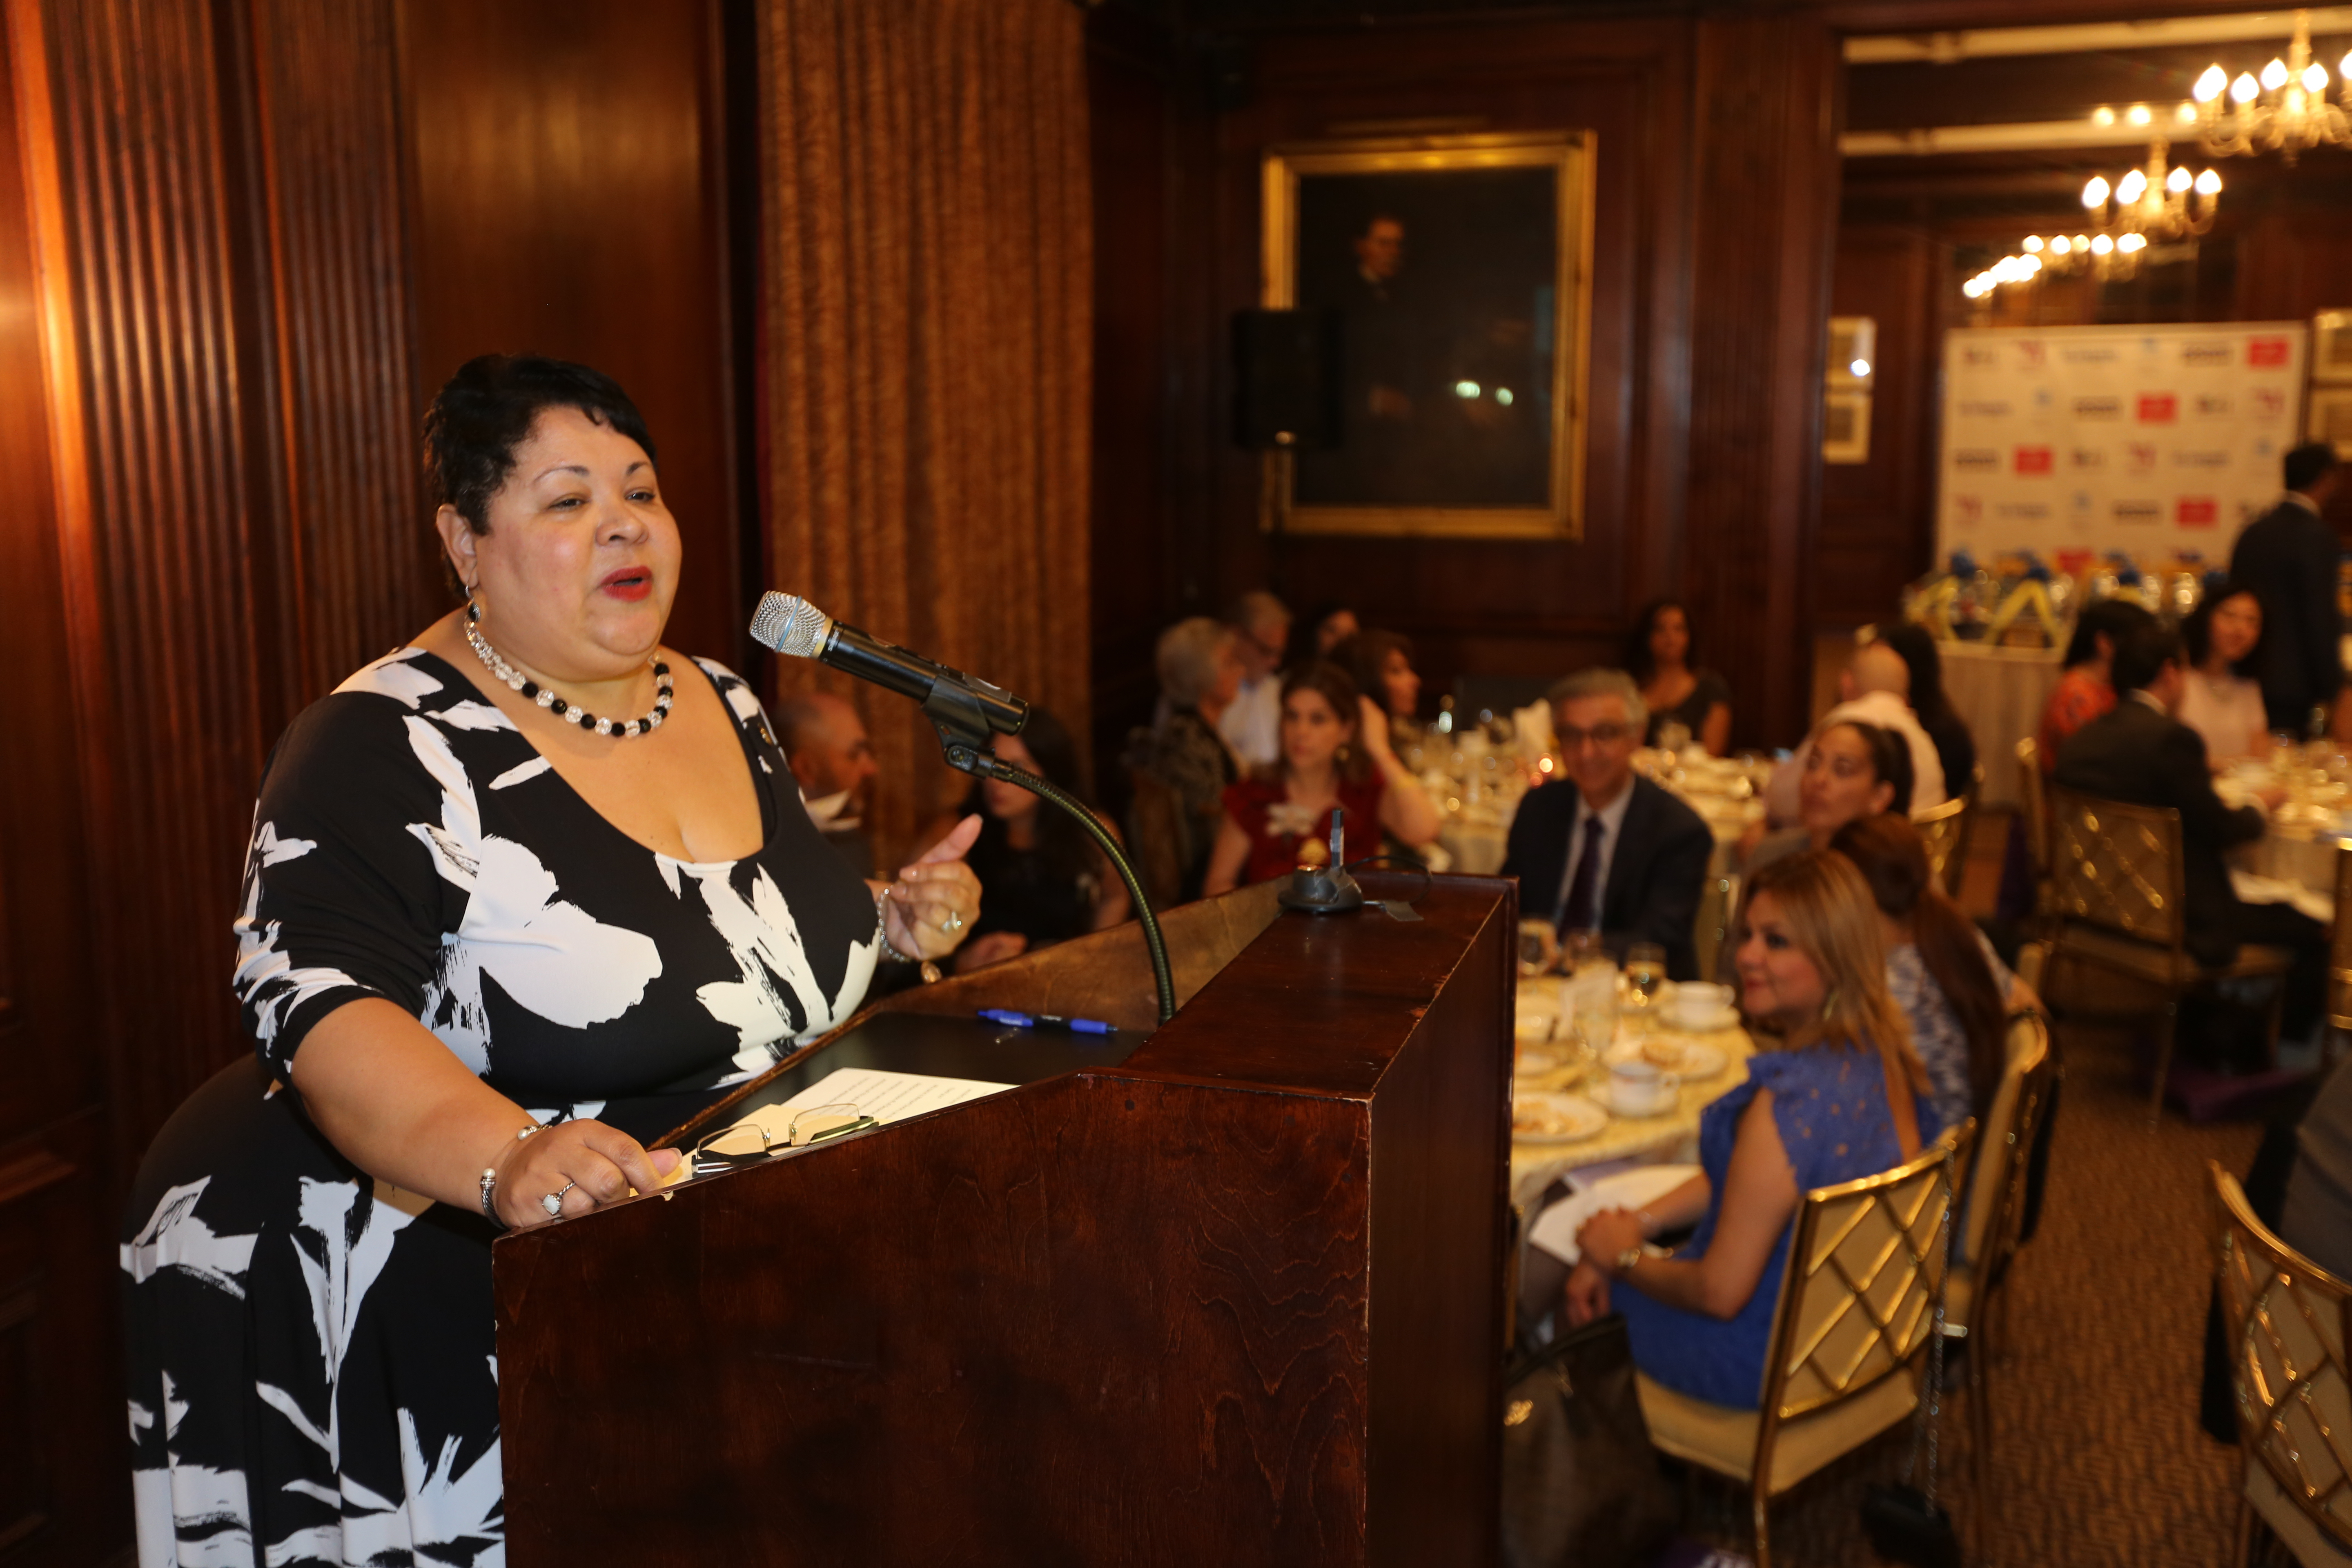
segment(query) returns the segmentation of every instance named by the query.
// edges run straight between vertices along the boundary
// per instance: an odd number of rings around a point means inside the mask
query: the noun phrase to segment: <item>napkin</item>
[[[2336,912],[2333,900],[2295,883],[2234,869],[2230,873],[2233,889],[2242,901],[2251,903],[2287,903],[2315,921],[2332,927]]]
[[[1548,702],[1539,702],[1514,710],[1512,717],[1515,737],[1520,754],[1529,762],[1537,761],[1551,750],[1555,738],[1551,710]]]
[[[1637,1211],[1702,1173],[1699,1166],[1689,1164],[1662,1164],[1633,1167],[1600,1180],[1544,1210],[1528,1232],[1529,1242],[1572,1266],[1581,1258],[1575,1236],[1592,1215],[1612,1207]]]

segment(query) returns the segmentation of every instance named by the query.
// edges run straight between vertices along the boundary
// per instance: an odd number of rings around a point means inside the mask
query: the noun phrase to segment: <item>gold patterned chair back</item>
[[[1941,805],[1913,815],[1911,820],[1923,838],[1932,877],[1948,894],[1953,893],[1965,865],[1967,838],[1974,809],[1974,790],[1968,794],[1954,797]]]
[[[2252,1215],[2237,1179],[2209,1160],[2216,1201],[2221,1304],[2242,1447],[2311,1523],[2340,1551],[2352,1552],[2352,1382],[2347,1382],[2346,1353],[2347,1303],[2352,1303],[2352,1287],[2289,1247]]]
[[[2344,919],[2344,911],[2352,908],[2352,846],[2339,846],[2336,858],[2335,896],[2337,916],[2331,937],[2329,1005],[2332,1025],[2340,1029],[2352,1030],[2352,920]]]
[[[2179,951],[2185,940],[2179,818],[2177,811],[2101,799],[2053,785],[2050,791],[2052,868],[2056,912],[2063,921],[2087,925]]]
[[[2050,875],[2049,823],[2037,741],[2030,736],[2016,742],[2015,752],[2019,773],[2021,808],[2023,817],[2032,873],[2038,885]]]
[[[1964,1173],[1976,1126],[1972,1120],[1925,1147],[1915,1158],[1886,1173],[1805,1193],[1801,1202],[1762,1392],[1759,1455],[1768,1451],[1777,1425],[1837,1404],[1907,1366],[1927,1341],[1947,1267],[1937,1232],[1952,1200],[1951,1172]]]
[[[1997,1096],[1984,1121],[1963,1215],[1962,1238],[1955,1256],[1974,1269],[1980,1285],[2002,1268],[2015,1249],[2023,1215],[2031,1151],[2047,1102],[2056,1069],[2046,1021],[2038,1013],[2020,1013],[2011,1018],[2006,1034],[2006,1064]]]

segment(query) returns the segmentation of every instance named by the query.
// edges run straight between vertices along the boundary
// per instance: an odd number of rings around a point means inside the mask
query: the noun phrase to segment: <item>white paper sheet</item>
[[[1664,1164],[1637,1167],[1619,1172],[1577,1192],[1544,1210],[1528,1231],[1528,1242],[1573,1266],[1581,1255],[1574,1237],[1588,1219],[1608,1208],[1638,1210],[1702,1173],[1698,1165]]]
[[[773,1142],[782,1142],[793,1117],[801,1110],[824,1106],[854,1105],[860,1113],[888,1123],[997,1093],[1014,1085],[865,1068],[844,1068],[830,1074],[782,1102],[757,1108],[738,1122],[760,1125]]]

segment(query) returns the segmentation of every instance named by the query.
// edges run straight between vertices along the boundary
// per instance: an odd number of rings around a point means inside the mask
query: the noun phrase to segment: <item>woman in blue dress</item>
[[[1833,853],[1809,850],[1767,866],[1751,881],[1739,924],[1736,963],[1748,1025],[1769,1046],[1748,1061],[1749,1079],[1705,1110],[1700,1127],[1701,1173],[1638,1214],[1620,1209],[1595,1215],[1577,1236],[1582,1257],[1566,1286],[1569,1321],[1578,1325],[1615,1308],[1625,1315],[1635,1363],[1657,1383],[1699,1399],[1738,1408],[1756,1408],[1798,1201],[1805,1191],[1880,1173],[1911,1157],[1941,1130],[1927,1078],[1885,984],[1885,960],[1871,891],[1852,863]],[[1653,1236],[1694,1226],[1689,1242],[1670,1255],[1646,1246]]]

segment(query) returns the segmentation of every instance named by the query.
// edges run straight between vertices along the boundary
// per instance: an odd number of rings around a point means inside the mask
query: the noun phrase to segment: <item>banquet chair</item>
[[[2024,1012],[2012,1016],[2007,1028],[2004,1072],[1977,1141],[1977,1156],[1969,1174],[1947,1287],[1947,1331],[1969,1342],[1967,1369],[1974,1443],[1971,1459],[1980,1483],[1990,1449],[1989,1377],[1997,1316],[2003,1301],[2009,1268],[2017,1251],[2026,1207],[2032,1151],[2050,1099],[2056,1068],[2047,1022],[2039,1013]],[[2038,977],[2040,944],[2029,944],[2018,966],[2021,978],[2030,965]]]
[[[2053,913],[2052,967],[2067,959],[2144,983],[2163,992],[2148,1124],[2158,1122],[2175,1039],[2180,997],[2227,980],[2285,976],[2293,955],[2281,948],[2246,944],[2228,966],[2203,966],[2187,952],[2180,821],[2178,811],[2100,799],[2053,785],[2049,791]],[[2284,984],[2273,987],[2265,1024],[2267,1047],[2275,1052]]]
[[[2329,1024],[2340,1030],[2352,1030],[2352,921],[2345,920],[2345,911],[2352,907],[2352,847],[2339,845],[2336,859],[2334,891],[2336,917],[2331,932],[2328,995]]]
[[[1639,1398],[1654,1445],[1662,1452],[1744,1484],[1750,1494],[1757,1568],[1770,1568],[1769,1502],[1816,1472],[1914,1415],[1924,1375],[1922,1365],[1948,1268],[1937,1239],[1953,1194],[1947,1165],[1963,1180],[1976,1125],[1972,1121],[1946,1133],[1910,1160],[1883,1173],[1808,1192],[1801,1199],[1771,1331],[1759,1407],[1744,1410],[1699,1400],[1637,1374]]]
[[[1913,815],[1911,820],[1922,837],[1932,877],[1948,896],[1957,896],[1966,865],[1968,842],[1975,813],[1976,795],[1973,784],[1969,792],[1950,799],[1941,805]]]
[[[2035,898],[2032,923],[2038,931],[2048,929],[2052,917],[2050,826],[2044,777],[2041,770],[2037,740],[2030,737],[2018,741],[2015,751],[2020,780],[2021,809]]]
[[[2257,1518],[2304,1565],[2352,1565],[2352,1456],[2346,1451],[2346,1434],[2352,1431],[2352,1389],[2346,1355],[2347,1318],[2352,1316],[2352,1287],[2291,1248],[2253,1215],[2237,1179],[2209,1159],[2215,1202],[2220,1305],[2244,1468],[2233,1560],[2241,1568],[2249,1563]]]

